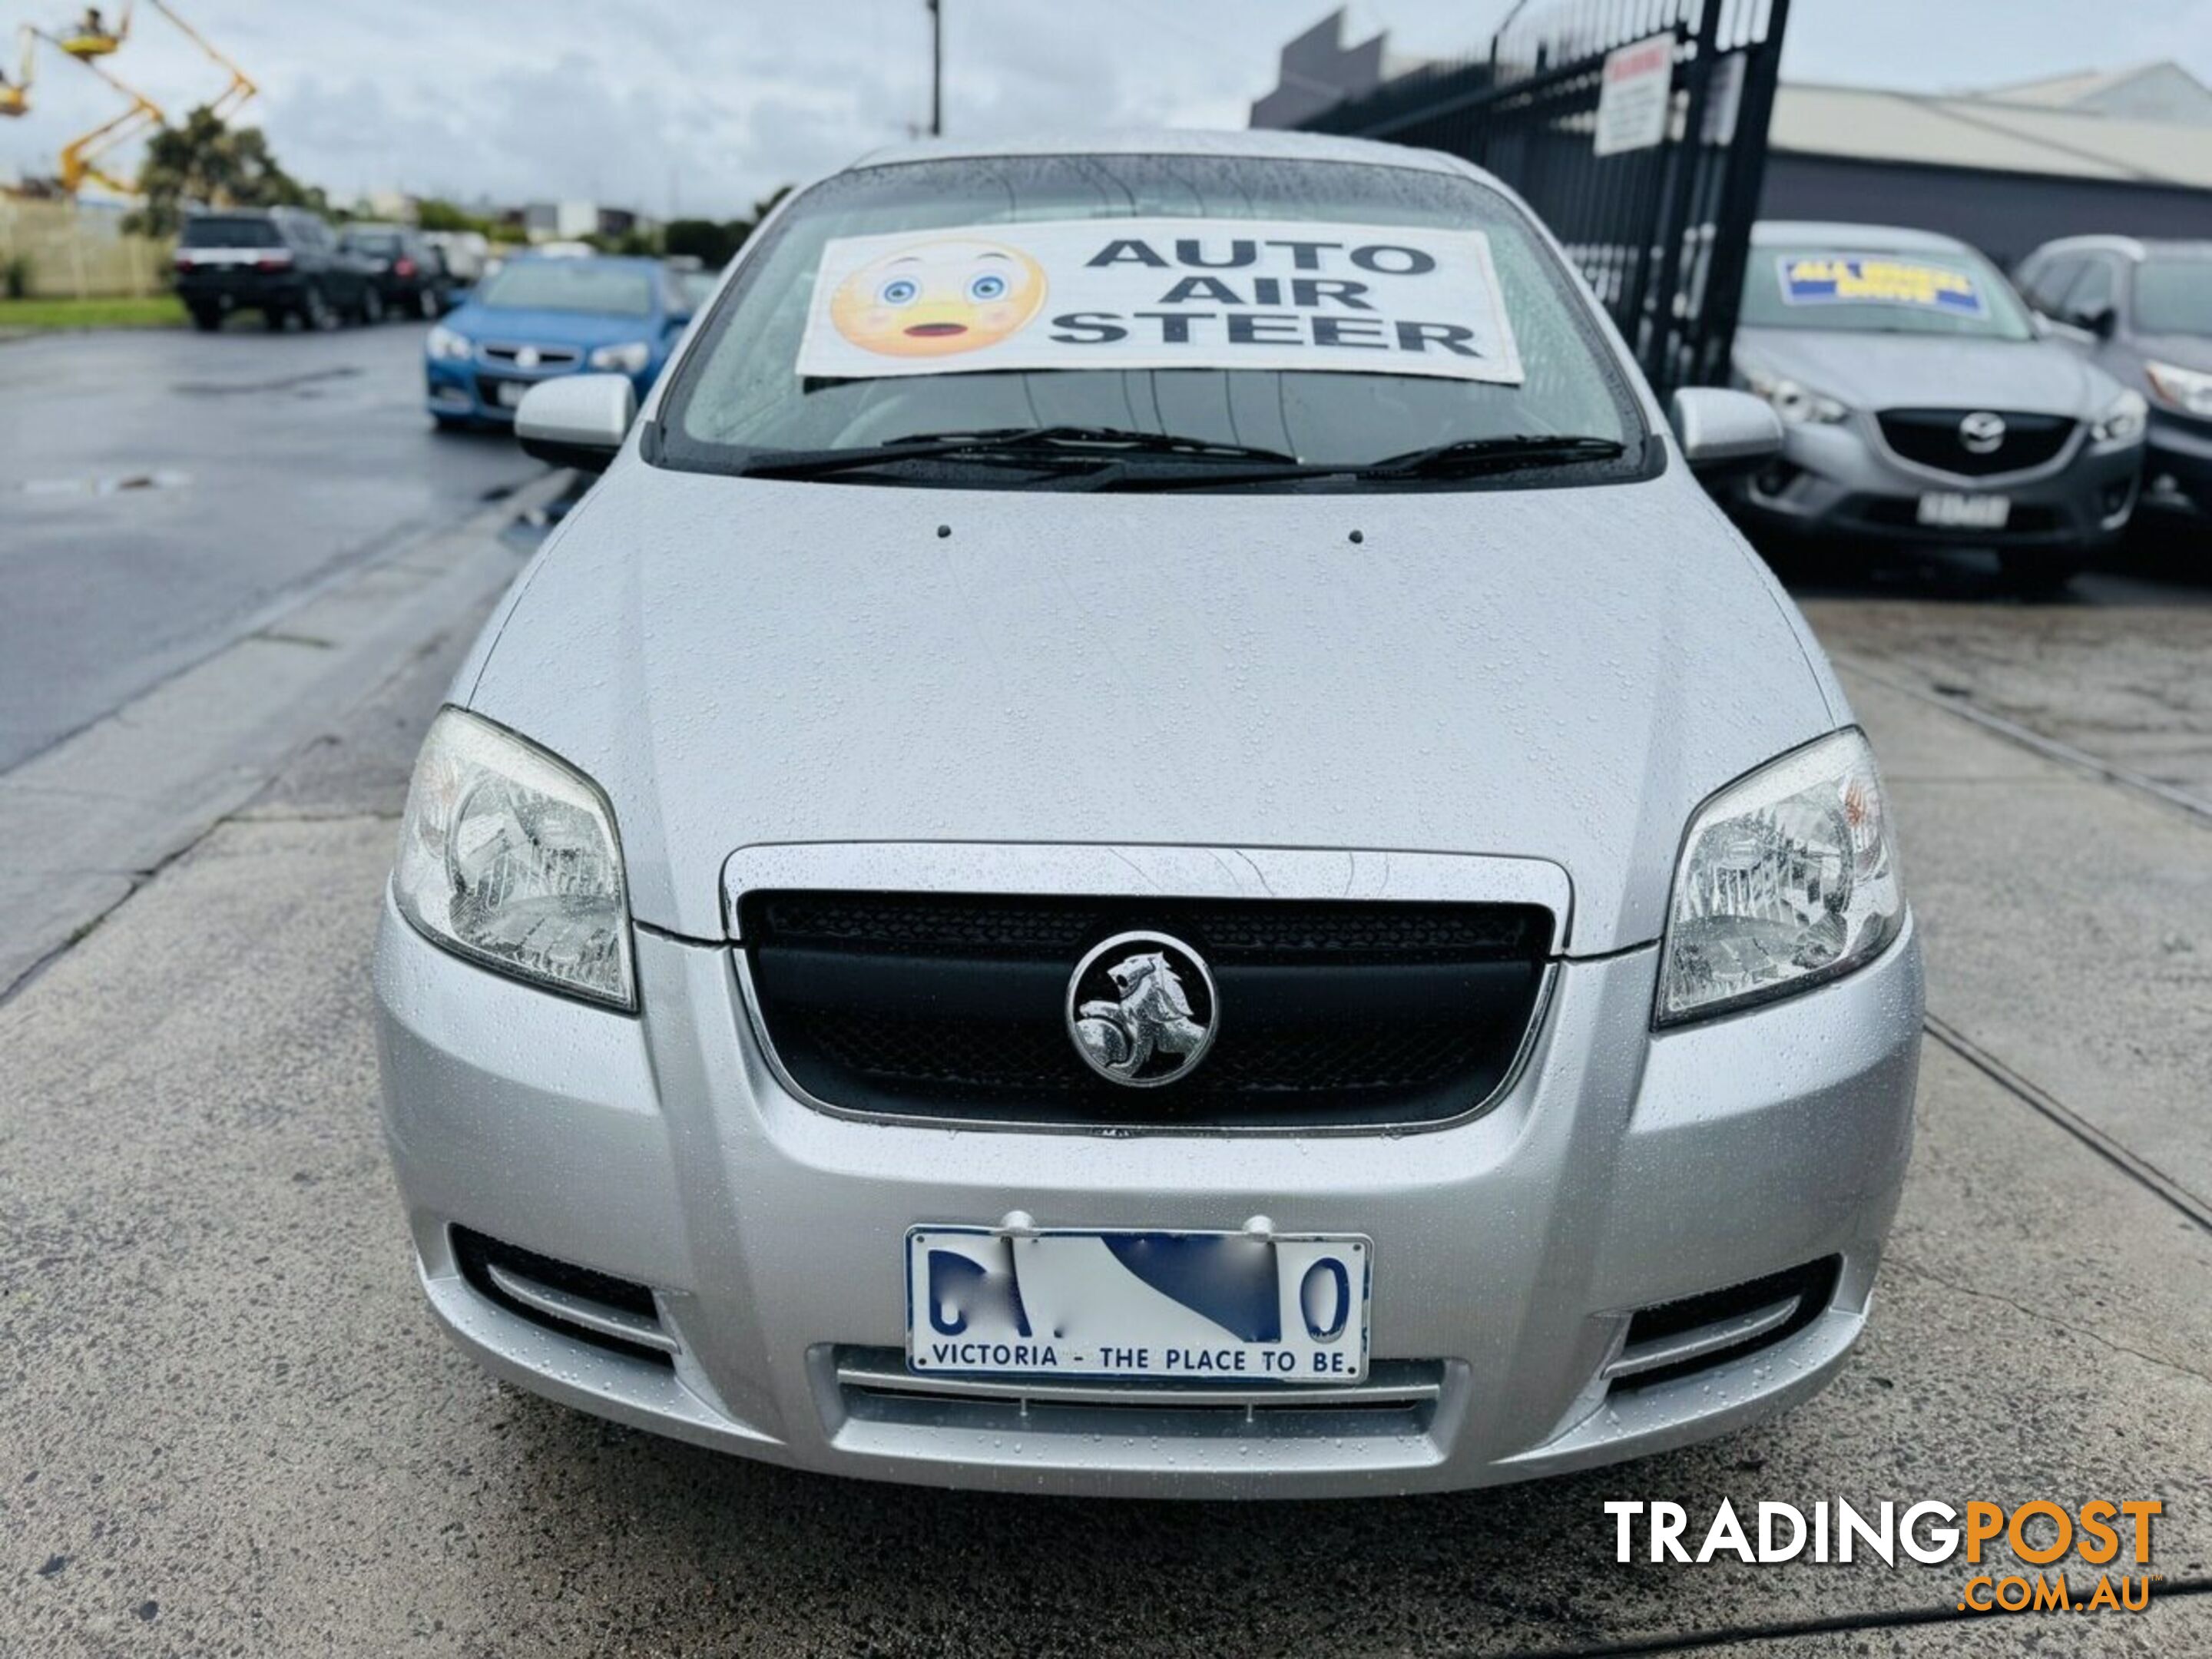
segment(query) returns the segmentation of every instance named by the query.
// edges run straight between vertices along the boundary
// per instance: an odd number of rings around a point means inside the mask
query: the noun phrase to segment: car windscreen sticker
[[[1973,275],[1963,270],[1917,261],[1888,258],[1784,255],[1777,261],[1783,300],[1794,306],[1846,303],[1888,305],[1976,317],[1986,314],[1985,300]]]
[[[834,239],[824,246],[796,368],[805,378],[859,379],[999,370],[1233,368],[1383,373],[1519,385],[1524,374],[1486,234],[1481,231],[1255,220],[1133,219],[1052,221]]]

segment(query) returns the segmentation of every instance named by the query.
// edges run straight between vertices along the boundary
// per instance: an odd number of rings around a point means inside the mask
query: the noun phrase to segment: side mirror
[[[1745,392],[1712,388],[1681,388],[1674,392],[1670,404],[1670,421],[1685,457],[1692,470],[1703,473],[1722,473],[1748,469],[1783,452],[1785,434],[1778,415],[1764,399]]]
[[[2115,309],[2109,305],[2083,316],[2080,325],[2100,339],[2110,339],[2115,331],[2118,319]]]
[[[638,410],[635,390],[626,374],[590,374],[552,379],[532,386],[516,410],[515,431],[521,447],[526,454],[550,463],[590,471],[603,471],[620,448]]]

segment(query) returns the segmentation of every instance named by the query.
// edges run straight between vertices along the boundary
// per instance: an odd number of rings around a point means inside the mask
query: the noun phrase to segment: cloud
[[[739,213],[772,188],[825,170],[904,135],[927,120],[929,23],[924,0],[181,0],[186,16],[252,73],[264,91],[253,111],[289,167],[342,196],[388,186],[507,201],[586,197],[654,212]],[[1272,88],[1279,46],[1332,9],[1331,0],[1125,0],[1078,5],[1031,0],[944,0],[947,123],[952,135],[985,139],[1032,131],[1148,124],[1241,125],[1249,100]],[[1786,66],[1790,75],[1934,90],[2171,54],[2212,76],[2212,0],[2132,0],[2085,38],[2080,0],[2018,0],[1931,9],[1924,0],[1796,0]],[[31,118],[0,123],[0,169],[48,170],[66,139],[118,112],[117,96],[76,64],[48,56]],[[1347,33],[1355,39],[1387,25],[1400,52],[1458,55],[1480,51],[1510,0],[1354,0]],[[151,9],[143,7],[115,68],[176,113],[221,89],[222,74]]]

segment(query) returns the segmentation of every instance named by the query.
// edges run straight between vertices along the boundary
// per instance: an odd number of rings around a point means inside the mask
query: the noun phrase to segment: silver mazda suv
[[[1664,413],[1549,234],[1493,179],[1442,155],[1307,136],[1155,132],[1120,140],[916,147],[872,157],[793,195],[755,234],[640,410],[624,378],[571,376],[530,392],[517,426],[534,454],[604,471],[486,627],[422,748],[384,911],[374,975],[389,1142],[431,1311],[465,1352],[515,1384],[629,1425],[788,1466],[890,1480],[1103,1494],[1310,1497],[1470,1486],[1609,1462],[1723,1432],[1808,1397],[1834,1376],[1863,1328],[1909,1152],[1922,1004],[1921,965],[1874,758],[1803,620],[1692,474],[1772,455],[1779,422],[1746,392],[1686,391]]]

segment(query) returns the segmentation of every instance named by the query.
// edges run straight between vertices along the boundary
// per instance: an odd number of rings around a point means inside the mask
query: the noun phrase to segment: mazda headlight
[[[448,707],[434,720],[416,766],[403,823],[392,890],[403,915],[430,939],[490,969],[625,1011],[635,1007],[630,924],[622,858],[611,810],[598,787],[581,774],[513,733],[466,712]]]
[[[1789,422],[1802,424],[1838,423],[1847,418],[1850,410],[1838,399],[1810,390],[1795,380],[1755,370],[1747,370],[1746,380],[1750,390],[1770,403],[1780,417]]]
[[[2165,404],[2182,412],[2212,420],[2212,374],[2153,361],[2145,362],[2146,377],[2154,394]]]
[[[1687,827],[1674,880],[1654,1019],[1662,1026],[1778,998],[1841,975],[1874,958],[1895,938],[1905,911],[1880,780],[1866,738],[1855,729],[1837,732],[1781,757],[1723,789],[1697,811]]]
[[[2147,426],[2148,402],[2140,393],[2125,389],[2092,427],[2092,440],[2100,444],[2130,443],[2142,439]]]
[[[473,355],[473,343],[465,336],[442,324],[428,330],[425,341],[427,353],[432,360],[465,361]]]
[[[589,353],[588,365],[594,371],[618,372],[633,374],[641,372],[651,360],[651,348],[649,343],[640,341],[595,348]]]

